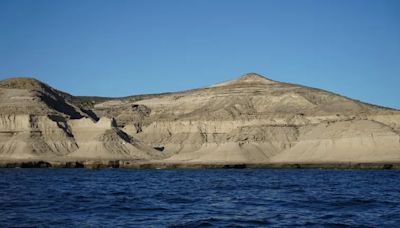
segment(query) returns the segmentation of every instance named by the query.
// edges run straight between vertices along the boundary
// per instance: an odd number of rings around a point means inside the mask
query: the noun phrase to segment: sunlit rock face
[[[171,162],[177,163],[292,163],[357,162],[391,162],[400,161],[400,111],[367,104],[319,89],[275,81],[254,73],[249,73],[232,80],[220,83],[203,88],[173,93],[133,96],[121,98],[76,97],[52,88],[45,84],[32,79],[16,78],[0,81],[0,159],[30,159],[35,158],[58,159],[124,159]]]
[[[0,160],[36,160],[40,159],[51,160],[120,159],[155,159],[161,156],[158,151],[144,144],[128,135],[116,126],[114,119],[105,117],[99,118],[95,115],[90,106],[70,95],[52,88],[46,84],[30,78],[12,78],[0,81]]]

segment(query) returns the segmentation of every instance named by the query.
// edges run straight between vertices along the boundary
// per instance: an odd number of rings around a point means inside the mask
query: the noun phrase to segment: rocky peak
[[[263,76],[256,73],[247,73],[233,80],[233,81],[246,82],[253,82],[270,83],[275,83],[275,81],[269,79]]]
[[[243,75],[242,75],[232,80],[227,81],[217,84],[210,86],[211,87],[217,87],[226,86],[239,85],[258,84],[265,84],[263,85],[278,83],[263,76],[256,73],[248,73]]]

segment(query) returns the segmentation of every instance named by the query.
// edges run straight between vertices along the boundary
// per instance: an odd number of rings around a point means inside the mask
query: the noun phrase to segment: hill
[[[0,126],[0,159],[24,159],[28,150],[20,145],[35,145],[41,140],[50,147],[39,147],[28,153],[30,158],[36,158],[57,159],[141,159],[147,161],[180,164],[260,164],[283,163],[323,163],[370,162],[374,163],[389,162],[400,162],[400,111],[365,103],[323,90],[299,85],[275,81],[254,73],[249,73],[228,81],[202,88],[180,92],[134,96],[118,98],[78,97],[62,92],[34,79],[14,78],[0,81],[0,113],[3,119]],[[45,137],[47,128],[38,123],[48,123],[52,137]],[[25,125],[24,136],[19,137],[19,125]],[[40,132],[41,136],[33,137],[33,129]],[[23,154],[16,158],[13,154]],[[62,136],[53,139],[58,134]]]

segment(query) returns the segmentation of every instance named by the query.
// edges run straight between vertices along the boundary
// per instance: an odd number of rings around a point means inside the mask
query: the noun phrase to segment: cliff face
[[[0,160],[33,160],[37,159],[52,160],[118,159],[148,159],[160,156],[158,151],[133,139],[116,126],[113,119],[104,117],[100,119],[87,107],[75,105],[71,100],[72,96],[54,89],[45,84],[31,78],[11,78],[0,82]]]
[[[84,159],[140,159],[179,163],[295,163],[354,162],[400,162],[400,111],[366,104],[322,90],[291,84],[274,81],[254,73],[250,73],[233,80],[221,83],[204,88],[181,92],[155,95],[134,96],[116,99],[95,99],[87,105],[79,98],[53,89],[42,83],[38,86],[26,86],[16,85],[5,80],[0,82],[0,159],[29,158],[44,156],[56,158]],[[42,146],[39,150],[35,146],[39,141]],[[38,136],[33,137],[34,132],[40,132]]]

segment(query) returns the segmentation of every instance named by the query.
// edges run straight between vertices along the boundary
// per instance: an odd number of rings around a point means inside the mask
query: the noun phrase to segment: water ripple
[[[115,227],[266,227],[388,227],[396,227],[400,222],[400,187],[399,171],[316,170],[168,170],[137,170],[107,169],[94,171],[81,169],[1,169],[0,174],[0,227],[18,226],[75,227]]]

